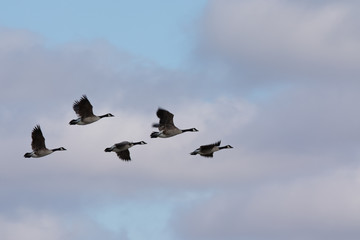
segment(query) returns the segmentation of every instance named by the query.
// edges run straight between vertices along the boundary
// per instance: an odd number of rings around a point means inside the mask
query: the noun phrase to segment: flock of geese
[[[165,109],[159,108],[156,113],[159,119],[159,123],[152,124],[153,128],[158,128],[159,132],[152,132],[150,136],[152,138],[168,138],[186,132],[197,132],[197,128],[180,129],[174,125],[173,119],[174,115]],[[105,117],[115,117],[110,113],[98,116],[93,114],[93,107],[85,94],[80,99],[75,101],[73,105],[73,109],[78,117],[77,119],[74,119],[69,122],[70,125],[85,125],[93,123]],[[45,144],[45,139],[41,130],[40,125],[36,125],[33,129],[31,134],[32,138],[31,146],[33,151],[31,152],[25,153],[24,158],[36,158],[43,157],[57,151],[62,151],[67,150],[63,147],[48,149]],[[123,141],[114,145],[105,149],[104,152],[115,152],[120,159],[126,161],[131,161],[129,149],[130,148],[135,145],[143,145],[148,143],[143,141],[135,142]],[[213,157],[213,153],[222,149],[234,148],[230,145],[220,146],[221,140],[215,143],[201,146],[189,154],[194,155],[198,154],[205,157]]]

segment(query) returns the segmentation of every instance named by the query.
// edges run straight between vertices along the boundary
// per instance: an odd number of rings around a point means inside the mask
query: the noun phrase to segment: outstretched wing
[[[39,125],[36,125],[33,130],[32,133],[32,142],[31,144],[33,151],[37,151],[41,149],[45,149],[46,148],[45,143],[45,139],[42,133],[41,129]]]
[[[160,119],[159,124],[161,126],[170,125],[174,125],[173,120],[174,115],[168,111],[164,109],[159,108],[156,113],[159,119]]]
[[[212,150],[212,148],[216,146],[220,146],[221,142],[222,141],[218,141],[218,142],[212,144],[204,145],[200,146],[200,151],[204,152]]]
[[[73,109],[78,116],[79,117],[83,118],[86,117],[93,116],[93,107],[89,101],[86,95],[83,95],[78,102],[78,100],[75,101],[73,105]]]
[[[128,149],[126,149],[126,150],[118,152],[116,152],[117,156],[121,159],[125,161],[129,161],[131,160],[130,155],[130,153]]]

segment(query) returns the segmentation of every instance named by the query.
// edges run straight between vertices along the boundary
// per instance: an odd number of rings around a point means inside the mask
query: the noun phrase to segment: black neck
[[[185,132],[190,132],[194,131],[193,128],[189,128],[191,129],[183,129],[180,131]]]
[[[54,152],[55,151],[60,151],[64,149],[62,148],[56,148],[54,149],[50,149]]]
[[[226,146],[219,147],[219,149],[221,149],[232,148],[230,147],[228,145]]]

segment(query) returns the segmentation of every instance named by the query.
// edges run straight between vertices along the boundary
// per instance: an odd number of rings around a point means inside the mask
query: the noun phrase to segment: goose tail
[[[74,119],[70,121],[69,124],[72,125],[76,125],[78,122],[78,120],[76,119]]]
[[[107,148],[103,151],[107,152],[111,152],[112,150],[112,148],[108,147],[110,148]]]
[[[159,137],[160,133],[158,132],[152,132],[150,136],[151,138],[155,138]]]
[[[197,155],[199,153],[199,149],[197,149],[195,150],[189,154],[193,155]]]

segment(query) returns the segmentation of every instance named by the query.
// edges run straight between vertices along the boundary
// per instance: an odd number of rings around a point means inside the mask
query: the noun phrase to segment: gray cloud
[[[127,231],[113,232],[87,214],[87,209],[97,210],[123,202],[147,204],[165,205],[171,202],[174,206],[165,210],[171,219],[166,226],[175,239],[290,239],[295,232],[299,239],[355,239],[358,235],[358,195],[356,191],[359,175],[357,163],[358,128],[359,116],[355,111],[358,100],[355,63],[358,59],[357,31],[349,19],[356,18],[349,2],[328,4],[318,0],[314,9],[301,2],[275,1],[270,4],[264,1],[211,1],[205,13],[201,54],[211,54],[216,65],[198,58],[202,61],[189,70],[167,70],[118,49],[104,41],[77,43],[48,48],[40,37],[25,31],[6,29],[0,29],[0,78],[4,88],[0,88],[1,114],[0,143],[3,147],[0,171],[0,221],[4,227],[2,239],[19,239],[18,231],[44,239],[80,239],[101,236],[110,239],[132,239]],[[150,139],[151,123],[158,121],[155,112],[159,105],[175,113],[175,124],[182,128],[195,127],[199,129],[199,133],[185,133],[170,139]],[[112,112],[115,117],[82,127],[67,124],[76,115],[71,108],[73,102],[83,94],[87,94],[97,114]],[[41,159],[24,159],[23,154],[30,150],[31,130],[36,123],[41,124],[48,147],[65,146],[69,151],[56,153]],[[132,162],[126,163],[118,159],[114,153],[104,153],[104,148],[123,140],[137,141],[144,140],[149,144],[131,148]],[[197,146],[218,141],[232,145],[234,149],[218,151],[213,159],[189,155]],[[256,19],[248,9],[257,11]],[[206,68],[193,70],[200,65]],[[324,69],[331,69],[324,75]]]
[[[94,222],[87,219],[72,215],[70,220],[65,216],[61,216],[58,214],[52,214],[48,212],[34,212],[33,210],[21,209],[14,215],[10,217],[0,217],[0,238],[7,240],[11,240],[29,238],[35,238],[40,240],[53,239],[51,240],[64,239],[97,239],[105,237],[107,239],[128,239],[126,233],[124,232],[117,234],[109,232],[104,229],[99,225]]]
[[[189,153],[200,145],[221,139],[227,144],[237,144],[231,141],[234,130],[247,124],[253,115],[253,106],[244,100],[228,98],[220,94],[211,97],[211,93],[224,91],[219,88],[209,93],[205,90],[212,88],[211,84],[200,89],[201,83],[194,81],[199,75],[162,69],[122,52],[105,42],[94,42],[80,45],[70,44],[52,48],[45,47],[40,38],[23,31],[6,29],[1,31],[2,39],[11,39],[3,42],[0,62],[5,67],[0,70],[0,74],[4,88],[1,88],[1,144],[4,148],[0,174],[1,194],[0,218],[6,230],[1,239],[17,239],[19,232],[43,239],[62,239],[65,235],[69,240],[72,232],[65,223],[69,219],[78,218],[90,224],[83,225],[83,229],[91,228],[89,235],[106,234],[111,239],[114,234],[107,229],[92,223],[93,217],[86,216],[85,208],[100,207],[107,202],[117,202],[121,200],[151,199],[154,194],[160,193],[173,198],[177,196],[181,199],[183,193],[202,191],[204,186],[210,186],[208,181],[216,181],[210,176],[215,172],[211,166],[204,168],[204,159],[193,158]],[[150,139],[151,123],[158,121],[155,112],[159,105],[175,113],[175,122],[180,128],[196,127],[204,134],[190,133],[171,139]],[[72,103],[84,93],[88,95],[96,114],[111,112],[116,116],[110,119],[106,119],[85,127],[69,126],[68,122],[76,116],[72,109]],[[31,130],[35,124],[41,124],[48,148],[64,146],[68,151],[55,153],[42,159],[23,159],[23,153],[30,151]],[[132,162],[126,163],[118,159],[115,154],[106,154],[104,148],[123,140],[137,141],[141,140],[148,141],[148,145],[131,149]],[[233,162],[232,152],[228,151],[218,154]],[[72,238],[87,238],[85,233],[79,230]],[[217,127],[220,120],[227,125],[222,128]],[[19,214],[20,209],[25,209],[31,213]],[[34,218],[45,219],[32,224]],[[69,227],[76,226],[78,222],[71,222]],[[222,174],[226,174],[226,168],[222,168]],[[39,232],[46,227],[47,231]],[[10,48],[8,43],[14,43]],[[226,113],[226,119],[221,118]]]
[[[355,239],[359,232],[359,203],[359,194],[353,190],[358,188],[359,182],[359,168],[352,170],[341,170],[337,172],[288,182],[267,183],[257,188],[247,189],[241,186],[235,191],[220,191],[212,197],[188,209],[179,210],[180,217],[176,218],[173,223],[182,239],[237,239],[241,238],[252,239],[323,239]]]
[[[203,32],[200,38],[199,52],[203,53],[209,59],[212,55],[216,59],[220,58],[226,62],[226,66],[236,72],[235,79],[243,85],[252,80],[252,87],[260,83],[270,85],[278,81],[290,83],[295,80],[324,81],[328,82],[340,78],[344,81],[353,81],[358,78],[357,64],[360,56],[358,14],[359,5],[351,1],[334,2],[322,1],[315,4],[302,1],[218,1],[214,0],[209,3],[202,26]]]
[[[235,134],[241,147],[241,153],[237,152],[238,168],[232,169],[239,174],[232,176],[230,166],[226,168],[232,181],[225,181],[213,188],[212,196],[196,204],[178,209],[172,220],[172,225],[180,239],[333,239],[356,239],[358,235],[358,185],[359,171],[357,162],[359,138],[358,126],[359,118],[355,105],[359,100],[356,90],[359,86],[357,79],[359,75],[357,69],[359,45],[359,36],[356,10],[360,6],[352,1],[337,2],[333,1],[301,2],[291,1],[210,1],[204,16],[198,51],[204,67],[213,67],[221,71],[225,77],[221,81],[251,101],[255,110],[249,122]]]
[[[353,153],[357,147],[359,139],[359,134],[357,126],[360,117],[356,110],[356,104],[359,100],[355,89],[358,85],[341,85],[335,84],[317,85],[313,84],[310,86],[293,88],[274,100],[260,105],[261,112],[258,120],[252,122],[258,131],[252,131],[247,133],[247,139],[251,144],[255,144],[254,148],[272,149],[276,152],[291,152],[299,154],[312,152],[333,154],[342,152],[343,156]]]

